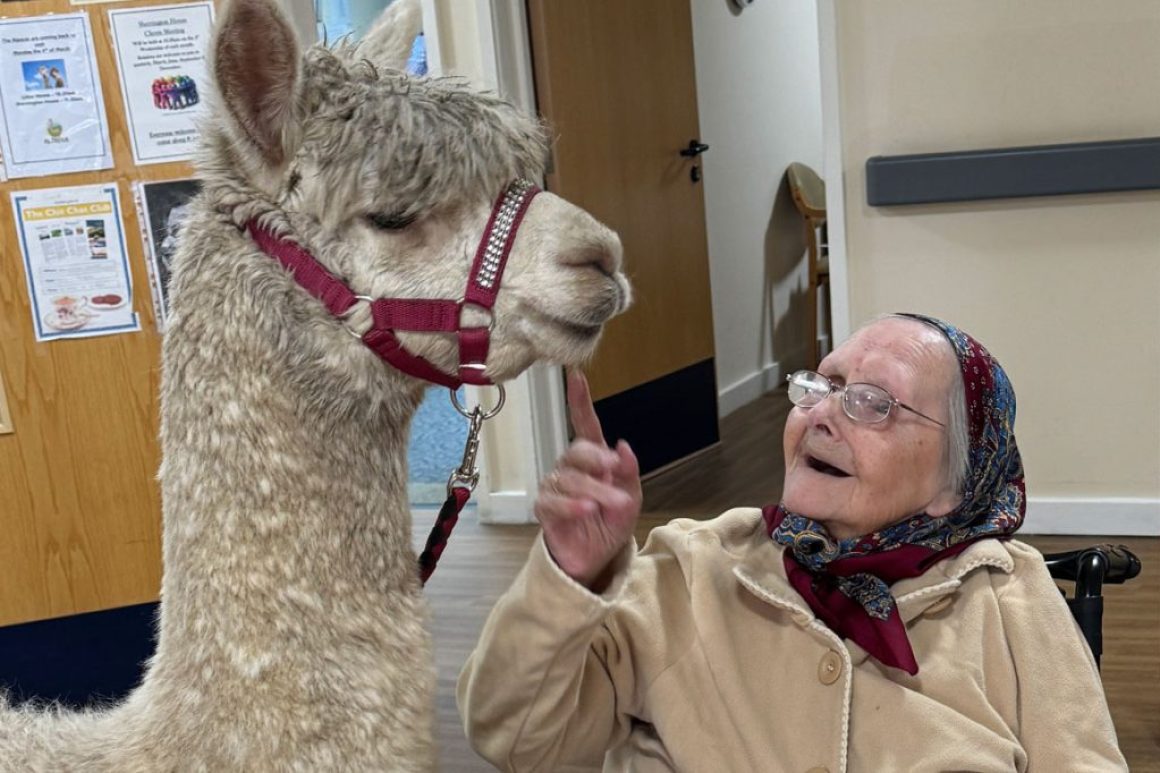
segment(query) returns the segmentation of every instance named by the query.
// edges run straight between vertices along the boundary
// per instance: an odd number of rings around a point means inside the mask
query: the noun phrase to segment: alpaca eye
[[[371,225],[377,229],[387,231],[398,231],[404,229],[415,221],[416,216],[402,213],[374,213],[366,215],[366,219]]]

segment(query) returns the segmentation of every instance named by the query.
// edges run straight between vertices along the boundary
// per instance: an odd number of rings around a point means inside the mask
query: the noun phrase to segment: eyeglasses
[[[835,393],[841,396],[843,411],[852,420],[860,423],[875,424],[885,421],[894,407],[898,406],[945,428],[945,424],[899,401],[883,388],[861,382],[838,387],[826,377],[814,371],[802,370],[787,376],[789,400],[796,406],[809,409],[817,405],[830,395]]]

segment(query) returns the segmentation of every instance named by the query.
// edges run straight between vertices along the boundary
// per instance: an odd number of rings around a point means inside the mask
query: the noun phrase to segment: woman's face
[[[786,469],[783,506],[824,524],[833,537],[840,539],[865,535],[915,514],[947,515],[961,499],[947,484],[946,455],[947,429],[896,406],[884,423],[858,424],[844,413],[839,396],[833,395],[811,408],[792,407],[783,436]],[[945,424],[948,420],[946,397],[953,378],[960,378],[950,345],[937,330],[915,320],[888,318],[863,328],[823,360],[817,369],[837,386],[858,382],[878,385],[902,402]]]

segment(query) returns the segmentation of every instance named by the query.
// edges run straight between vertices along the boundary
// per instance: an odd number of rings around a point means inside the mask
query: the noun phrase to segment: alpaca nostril
[[[618,313],[622,313],[628,310],[631,306],[633,302],[633,294],[631,285],[623,273],[614,274],[618,296]]]
[[[589,244],[561,255],[561,263],[566,266],[577,268],[594,268],[604,275],[611,278],[618,271],[620,262],[617,253],[604,244]]]

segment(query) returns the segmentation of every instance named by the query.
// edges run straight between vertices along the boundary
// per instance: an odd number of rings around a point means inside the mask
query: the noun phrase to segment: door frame
[[[512,381],[508,391],[527,398],[511,401],[514,415],[500,432],[510,441],[504,443],[504,453],[521,455],[514,466],[523,473],[516,480],[510,477],[504,490],[497,490],[491,483],[498,478],[492,474],[498,465],[485,455],[481,459],[482,470],[479,515],[482,523],[530,523],[535,521],[532,508],[538,481],[549,473],[569,443],[563,373],[561,367],[536,364]],[[521,109],[533,115],[536,111],[536,98],[525,0],[475,0],[483,83]],[[516,449],[527,449],[526,455]]]
[[[826,188],[827,227],[830,273],[832,339],[830,343],[831,349],[850,336],[851,330],[849,295],[847,238],[845,212],[846,198],[844,151],[841,118],[841,101],[839,31],[837,17],[837,0],[816,0],[818,17],[823,139],[823,178],[829,181]]]
[[[845,212],[845,184],[840,109],[839,55],[836,0],[816,0],[818,17],[824,159],[823,174],[828,181],[826,199],[828,228],[831,293],[832,347],[849,336],[850,329]],[[484,65],[499,94],[521,108],[534,112],[536,108],[530,37],[524,0],[476,0],[479,23],[480,49]],[[537,480],[547,474],[568,444],[563,380],[559,368],[536,366],[526,374],[529,402],[522,409],[527,411],[527,421],[522,423],[531,430],[523,439],[523,447],[532,449],[536,478],[526,481],[528,493],[532,491]],[[531,520],[530,494],[526,520]]]

